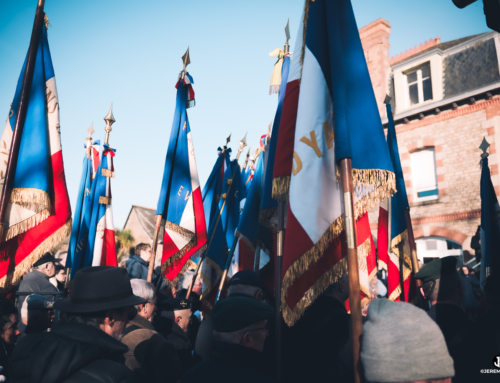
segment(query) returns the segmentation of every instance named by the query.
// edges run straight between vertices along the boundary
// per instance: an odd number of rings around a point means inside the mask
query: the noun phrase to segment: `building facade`
[[[379,19],[360,29],[360,35],[382,121],[386,129],[387,117],[384,102],[386,94],[391,97],[399,149],[407,191],[419,259],[425,263],[437,257],[465,254],[465,263],[469,260],[468,254],[474,255],[474,238],[480,221],[480,145],[484,136],[491,145],[489,161],[493,184],[498,195],[500,194],[498,168],[500,154],[495,147],[500,140],[500,41],[498,32],[490,32],[441,43],[439,36],[389,59],[389,41],[391,30],[389,22]],[[376,238],[378,211],[369,212],[372,231]]]

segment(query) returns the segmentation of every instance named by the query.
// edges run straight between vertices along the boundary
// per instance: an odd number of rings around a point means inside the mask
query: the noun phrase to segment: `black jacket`
[[[198,364],[181,378],[181,383],[193,383],[206,382],[231,383],[235,382],[244,383],[273,383],[277,381],[272,377],[274,368],[274,364],[268,356],[261,352],[238,345],[218,341],[214,341],[214,347],[212,355],[209,359]]]
[[[22,280],[20,284],[18,292],[21,293],[27,292],[28,293],[41,293],[45,295],[48,293],[57,293],[60,291],[49,281],[49,277],[45,274],[37,270],[33,270],[33,271],[25,275]],[[17,304],[18,309],[22,308],[22,304],[26,298],[29,294],[19,296]]]
[[[349,352],[350,349],[350,318],[343,304],[335,298],[327,296],[320,296],[307,308],[304,314],[296,324],[290,328],[283,323],[283,361],[284,365],[283,374],[283,381],[316,381],[349,382],[353,381],[352,370],[352,358]]]
[[[13,382],[39,383],[84,383],[97,383],[101,382],[112,383],[131,383],[136,381],[131,371],[123,365],[124,354],[129,348],[97,328],[82,324],[59,321],[50,332],[38,333],[31,334],[21,339],[15,348],[11,360],[11,373]]]
[[[154,325],[157,332],[169,341],[175,348],[181,363],[183,373],[187,372],[193,365],[193,358],[192,354],[193,348],[186,333],[173,321],[164,317],[160,316],[156,318]]]

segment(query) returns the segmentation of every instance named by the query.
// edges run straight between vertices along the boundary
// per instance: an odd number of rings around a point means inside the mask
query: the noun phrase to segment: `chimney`
[[[383,120],[386,116],[386,109],[383,103],[388,90],[388,77],[390,69],[389,60],[389,39],[391,27],[389,22],[381,18],[359,29],[360,37],[365,56],[380,115]]]

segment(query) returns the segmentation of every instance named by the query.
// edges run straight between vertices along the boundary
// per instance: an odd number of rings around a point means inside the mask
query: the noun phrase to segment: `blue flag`
[[[99,163],[99,149],[100,141],[96,140],[90,146],[85,145],[85,154],[83,160],[82,172],[80,184],[78,191],[78,195],[73,219],[73,223],[66,263],[66,268],[73,268],[73,257],[76,251],[77,241],[83,221],[84,212],[91,207],[88,203],[91,193],[92,183],[95,176],[95,170]]]
[[[491,266],[493,273],[497,273],[500,269],[500,209],[498,201],[491,179],[490,170],[488,164],[488,157],[484,157],[482,161],[481,186],[480,195],[481,193],[481,253],[482,257],[481,264],[481,285],[484,289],[485,273],[487,268]]]

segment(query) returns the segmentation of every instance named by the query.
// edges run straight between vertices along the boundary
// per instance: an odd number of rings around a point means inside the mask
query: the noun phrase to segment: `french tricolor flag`
[[[369,280],[375,269],[374,248],[370,233],[367,211],[395,192],[395,179],[382,125],[350,0],[307,1],[303,29],[305,36],[299,56],[295,51],[286,92],[281,126],[295,127],[294,132],[286,134],[287,129],[280,129],[278,146],[293,138],[293,150],[286,155],[289,173],[278,173],[280,157],[277,153],[274,174],[274,197],[286,192],[286,176],[290,177],[289,200],[283,261],[281,306],[284,318],[288,325],[296,323],[309,305],[331,284],[337,281],[347,271],[343,188],[337,167],[340,159],[352,158],[354,213],[360,235],[357,239],[361,291],[367,291]],[[298,93],[295,122],[293,118],[291,92]],[[300,75],[300,85],[290,86]],[[366,229],[361,237],[361,228]]]
[[[194,105],[194,92],[192,88],[193,78],[186,72],[184,80],[180,79],[176,86],[177,90],[176,107],[166,159],[161,191],[158,203],[156,214],[161,215],[165,222],[162,259],[162,273],[167,281],[175,283],[179,280],[190,265],[189,259],[203,249],[207,241],[207,234],[202,197],[196,163],[194,147],[186,107]]]

